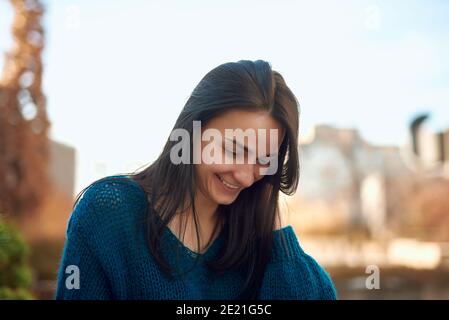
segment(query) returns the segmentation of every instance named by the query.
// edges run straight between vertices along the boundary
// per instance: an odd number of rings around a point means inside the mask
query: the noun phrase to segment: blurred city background
[[[155,159],[167,138],[175,120],[193,88],[208,71],[222,63],[244,59],[269,61],[284,77],[301,104],[300,144],[301,177],[298,192],[293,197],[281,197],[282,209],[295,229],[302,247],[327,269],[335,283],[340,299],[449,299],[449,2],[442,0],[378,1],[372,0],[344,1],[204,1],[142,1],[0,0],[0,298],[52,299],[55,288],[55,281],[68,219],[76,194],[91,182],[103,176],[134,171]],[[378,271],[378,281],[368,278]]]

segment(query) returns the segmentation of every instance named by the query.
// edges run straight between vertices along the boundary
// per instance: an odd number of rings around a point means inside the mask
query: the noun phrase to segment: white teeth
[[[219,178],[222,182],[223,184],[230,188],[234,189],[238,189],[240,187],[236,186],[235,186],[226,182],[220,175]]]

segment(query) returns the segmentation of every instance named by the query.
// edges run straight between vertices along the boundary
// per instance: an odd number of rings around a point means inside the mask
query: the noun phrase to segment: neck
[[[202,251],[206,248],[220,231],[221,226],[219,225],[220,221],[217,212],[218,205],[207,199],[200,190],[197,190],[194,197],[200,240]],[[180,238],[184,238],[183,243],[192,250],[197,250],[197,242],[195,225],[193,213],[193,209],[190,207],[188,211],[181,214],[176,214],[176,215],[169,224],[169,228]],[[181,236],[184,232],[185,227],[185,237]]]
[[[207,228],[212,227],[217,223],[218,217],[216,213],[217,211],[218,205],[206,198],[199,189],[195,194],[195,207],[197,215],[200,225]],[[190,209],[189,216],[193,217],[193,211],[194,210]]]

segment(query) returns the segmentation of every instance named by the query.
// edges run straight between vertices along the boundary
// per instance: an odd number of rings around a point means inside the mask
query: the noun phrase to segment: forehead
[[[261,111],[252,111],[235,109],[233,110],[227,111],[214,118],[210,120],[204,128],[214,128],[224,132],[225,129],[240,129],[244,130],[249,129],[265,129],[268,135],[270,129],[274,129],[278,130],[278,136],[283,137],[283,128],[280,123],[276,120],[267,112],[263,110]]]

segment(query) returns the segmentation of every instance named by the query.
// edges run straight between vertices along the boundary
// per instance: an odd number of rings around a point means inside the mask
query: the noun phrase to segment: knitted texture
[[[185,300],[208,299],[221,300],[236,299],[245,279],[238,273],[230,271],[220,276],[209,269],[201,261],[188,273],[181,271],[191,269],[197,254],[189,249],[166,226],[162,238],[163,256],[171,266],[179,266],[179,273],[175,273],[175,277],[168,277],[160,268],[150,251],[146,240],[145,209],[148,204],[145,192],[135,181],[126,176],[111,176],[96,182],[86,190],[73,210],[67,225],[66,240],[59,269],[56,295],[56,299],[84,299],[95,300],[106,299]],[[274,242],[271,258],[266,268],[258,298],[263,300],[284,299],[336,299],[336,290],[327,272],[310,256],[303,251],[291,226],[274,231]],[[200,257],[206,260],[214,258],[223,244],[223,237],[221,233]],[[77,267],[79,278],[79,287],[73,287],[74,275],[73,266]],[[284,232],[288,253],[284,250],[281,232]],[[175,246],[180,250],[172,250]]]

